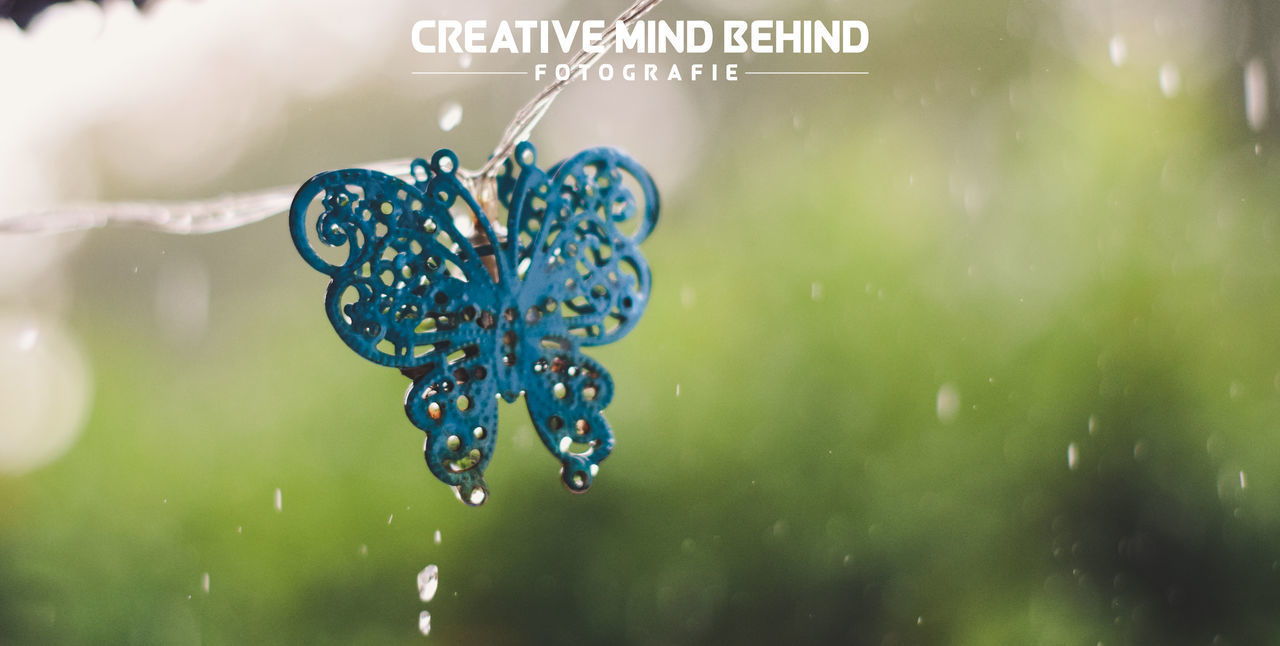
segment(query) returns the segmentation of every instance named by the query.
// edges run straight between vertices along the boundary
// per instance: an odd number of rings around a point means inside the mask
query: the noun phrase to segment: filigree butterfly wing
[[[546,306],[548,297],[565,308],[540,323],[548,333],[567,332],[581,345],[603,345],[619,339],[633,328],[647,304],[651,275],[639,246],[655,226],[660,208],[656,187],[647,172],[631,158],[614,148],[587,149],[544,172],[536,168],[533,147],[526,142],[517,147],[516,158],[521,170],[512,192],[507,244],[504,249],[520,281],[519,300],[522,313],[534,305]]]
[[[456,489],[463,501],[478,505],[486,495],[482,473],[492,454],[497,426],[493,359],[496,355],[496,322],[500,296],[497,283],[466,236],[456,226],[452,210],[468,212],[491,240],[495,236],[486,216],[454,175],[458,163],[451,152],[439,151],[429,165],[418,159],[412,166],[414,185],[376,171],[354,169],[320,174],[305,183],[296,196],[290,214],[291,233],[301,255],[313,267],[331,277],[325,308],[338,335],[360,355],[379,364],[397,367],[414,381],[406,395],[405,408],[411,421],[427,433],[424,454],[431,473]],[[324,259],[309,241],[307,220],[313,212],[315,237],[328,248],[346,248],[346,257],[333,262]],[[497,275],[508,271],[500,262]]]
[[[525,397],[531,419],[540,438],[549,450],[561,463],[561,478],[571,491],[584,492],[589,488],[601,462],[611,453],[614,446],[614,436],[602,413],[612,399],[613,381],[603,366],[574,349],[543,347],[534,361],[533,375],[526,375]]]
[[[535,167],[531,147],[522,146],[516,150],[521,172],[512,193],[512,209],[507,228],[512,241],[506,249],[521,281],[517,298],[525,326],[523,349],[526,369],[520,372],[530,415],[542,441],[562,464],[562,479],[571,490],[578,492],[588,489],[599,465],[611,452],[615,440],[602,412],[612,398],[613,383],[605,368],[579,351],[581,345],[599,345],[619,339],[635,325],[647,302],[651,274],[638,246],[656,223],[659,199],[651,178],[638,164],[613,148],[588,149],[544,173]],[[638,186],[643,205],[637,198],[632,186]],[[620,227],[630,224],[633,230],[627,233]]]

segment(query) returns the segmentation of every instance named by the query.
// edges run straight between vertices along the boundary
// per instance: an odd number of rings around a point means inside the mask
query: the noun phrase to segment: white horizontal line
[[[862,71],[746,71],[742,74],[749,75],[868,75],[870,72]]]
[[[410,73],[416,75],[528,75],[529,71],[414,71]]]

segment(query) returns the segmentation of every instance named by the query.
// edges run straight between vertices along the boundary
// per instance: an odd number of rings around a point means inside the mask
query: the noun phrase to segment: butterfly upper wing
[[[586,491],[600,463],[611,452],[615,440],[602,412],[612,398],[613,383],[605,368],[579,351],[580,346],[606,344],[624,336],[636,323],[648,300],[651,277],[639,245],[656,224],[659,203],[655,186],[642,167],[615,149],[599,148],[584,151],[544,172],[535,168],[531,145],[522,144],[515,153],[521,172],[511,189],[507,244],[504,248],[520,280],[516,299],[524,327],[519,375],[532,421],[546,447],[562,462],[562,479],[572,491]]]
[[[479,505],[485,494],[482,472],[491,457],[497,429],[495,370],[497,323],[500,295],[498,285],[469,240],[459,230],[449,209],[470,210],[491,240],[495,236],[479,205],[453,174],[458,164],[450,151],[439,151],[429,165],[420,159],[413,163],[414,185],[380,172],[357,169],[321,173],[302,185],[290,211],[291,233],[301,255],[313,267],[331,277],[325,308],[338,335],[361,356],[380,364],[397,367],[414,380],[406,395],[405,410],[413,423],[428,434],[423,451],[432,474],[456,489],[465,502]],[[325,247],[346,248],[346,257],[330,263],[309,243],[308,214],[315,214],[314,235]]]
[[[614,148],[596,148],[585,150],[545,172],[536,169],[531,146],[522,143],[515,153],[522,172],[513,189],[508,246],[504,249],[522,282],[519,289],[521,312],[550,298],[564,305],[558,316],[543,322],[548,334],[567,333],[583,345],[603,345],[621,338],[634,327],[646,305],[652,278],[639,246],[656,224],[659,210],[658,192],[650,176],[638,163]]]

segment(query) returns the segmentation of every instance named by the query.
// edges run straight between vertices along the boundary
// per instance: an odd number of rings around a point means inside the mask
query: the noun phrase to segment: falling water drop
[[[1151,449],[1148,443],[1144,440],[1139,440],[1134,444],[1133,453],[1134,460],[1140,462],[1145,460],[1149,457]]]
[[[456,102],[447,102],[441,109],[439,115],[438,124],[442,131],[449,132],[458,126],[462,120],[463,112],[462,106]]]
[[[1181,88],[1181,78],[1179,68],[1174,64],[1170,62],[1166,62],[1159,68],[1158,77],[1160,89],[1166,98],[1173,98],[1178,94]]]
[[[205,333],[208,324],[210,304],[210,283],[208,271],[204,265],[194,260],[171,259],[166,261],[158,275],[154,303],[156,319],[163,333],[171,341],[179,345],[199,340]]]
[[[820,282],[812,282],[810,288],[810,296],[812,301],[820,301],[823,296],[823,284]]]
[[[435,530],[433,539],[435,545],[440,545],[442,541],[442,536],[441,532],[438,528],[437,530]]]
[[[434,597],[438,588],[438,567],[432,564],[425,567],[417,576],[417,582],[420,599],[424,602],[430,602]]]
[[[1235,400],[1239,399],[1243,396],[1244,390],[1244,385],[1238,381],[1232,381],[1228,387],[1228,395],[1230,399]]]
[[[276,488],[274,491],[274,507],[277,512],[282,512],[282,492],[280,488]]]
[[[1076,442],[1069,443],[1067,454],[1068,468],[1073,471],[1077,469],[1079,456],[1078,453],[1078,448]]]
[[[392,523],[394,519],[394,514],[390,514],[388,519],[387,522],[388,525],[392,524]]]
[[[1123,65],[1127,58],[1127,46],[1123,37],[1117,34],[1112,36],[1109,42],[1109,53],[1112,64],[1117,67]]]
[[[204,593],[208,594],[210,590],[210,575],[207,571],[202,576],[201,583],[201,587]]]
[[[1252,130],[1256,132],[1261,131],[1266,124],[1268,113],[1268,94],[1267,71],[1262,59],[1255,57],[1248,62],[1244,71],[1244,100],[1247,123]]]
[[[951,423],[956,417],[960,408],[961,402],[960,394],[954,385],[950,383],[946,383],[940,387],[936,396],[936,413],[939,420],[944,423]]]
[[[421,634],[425,636],[429,635],[431,628],[431,616],[429,611],[423,610],[420,614],[418,624],[418,628]]]
[[[680,293],[681,304],[686,309],[691,309],[696,302],[696,293],[693,287],[687,285],[682,287]],[[1280,375],[1277,376],[1278,382],[1280,382]]]
[[[30,351],[35,347],[39,337],[39,329],[33,326],[26,328],[19,333],[17,341],[17,346],[19,351],[24,352]]]
[[[679,397],[681,393],[681,386],[678,382],[675,386],[675,397]]]

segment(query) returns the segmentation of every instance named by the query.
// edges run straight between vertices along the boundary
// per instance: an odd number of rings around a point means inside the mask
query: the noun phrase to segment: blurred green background
[[[669,3],[651,17],[866,19],[873,43],[862,56],[710,58],[752,69],[859,69],[868,77],[750,77],[735,83],[573,85],[534,138],[544,163],[599,143],[632,148],[665,190],[661,223],[644,247],[656,281],[646,318],[625,340],[593,352],[612,372],[619,391],[607,413],[619,442],[587,496],[566,493],[521,404],[502,406],[498,449],[487,473],[492,495],[482,509],[465,508],[422,464],[421,435],[402,414],[403,376],[361,360],[338,340],[322,313],[324,279],[296,258],[283,217],[204,238],[118,228],[91,233],[58,264],[69,295],[57,317],[83,353],[93,394],[79,439],[59,458],[27,472],[0,474],[0,644],[442,643],[1240,644],[1280,643],[1280,347],[1275,332],[1280,316],[1280,168],[1268,97],[1280,25],[1269,3],[1032,1],[861,3]],[[90,154],[101,198],[187,198],[303,181],[309,174],[366,160],[421,155],[448,145],[476,167],[513,111],[541,85],[530,79],[427,88],[407,72],[435,64],[403,53],[410,20],[386,33],[400,57],[328,96],[283,98],[271,126],[223,170],[154,185],[113,171]],[[194,318],[164,319],[166,286],[176,272],[208,291]],[[538,17],[611,17],[616,7],[568,1]],[[440,566],[440,593],[423,605],[413,581],[427,563]],[[466,109],[459,128],[440,133],[434,114],[447,99]],[[86,135],[90,151],[113,136],[105,123]],[[410,2],[407,16],[429,18],[435,8]],[[422,609],[432,613],[431,635],[417,632]],[[511,6],[501,18],[531,17]]]

